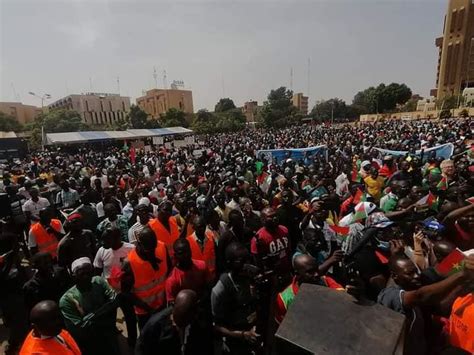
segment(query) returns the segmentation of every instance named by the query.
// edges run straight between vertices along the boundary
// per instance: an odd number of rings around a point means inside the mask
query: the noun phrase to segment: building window
[[[455,26],[456,24],[457,12],[455,8],[452,12],[450,24],[450,33],[453,33],[455,30]]]
[[[461,31],[464,23],[465,11],[465,9],[463,8],[461,8],[458,15],[457,24],[457,31]]]
[[[89,111],[89,107],[88,102],[89,101],[85,100],[86,111]]]
[[[102,111],[104,111],[104,107],[102,99],[100,102],[101,110]]]
[[[122,110],[125,111],[126,110],[125,106],[125,102],[123,100],[122,103]]]

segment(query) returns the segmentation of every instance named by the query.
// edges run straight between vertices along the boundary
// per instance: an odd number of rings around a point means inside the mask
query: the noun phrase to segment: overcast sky
[[[154,87],[153,68],[157,70],[159,87],[163,85],[163,69],[167,72],[168,85],[174,80],[183,80],[186,87],[193,90],[194,109],[213,108],[220,97],[231,97],[238,106],[251,99],[263,102],[271,88],[290,85],[290,72],[293,67],[293,89],[308,94],[308,58],[310,58],[310,106],[317,100],[338,97],[350,102],[357,91],[382,82],[405,82],[416,93],[427,96],[435,84],[437,53],[434,41],[441,33],[448,0],[370,0],[255,1],[223,0],[212,2],[197,1],[89,0],[0,0],[0,80],[0,101],[19,101],[40,106],[40,100],[28,95],[28,91],[51,94],[55,100],[72,93],[93,92],[118,92],[117,77],[120,77],[120,94],[132,97],[132,102],[146,90]]]

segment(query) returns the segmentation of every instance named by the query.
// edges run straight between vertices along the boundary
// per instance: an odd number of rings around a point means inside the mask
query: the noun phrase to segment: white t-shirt
[[[95,175],[91,177],[91,187],[94,187],[95,185],[94,181],[97,179],[101,180],[101,186],[102,188],[106,188],[110,186],[107,176],[102,175],[99,177],[98,177]]]
[[[94,260],[94,267],[103,269],[102,277],[107,278],[109,277],[111,273],[112,267],[117,267],[121,269],[122,263],[127,256],[129,252],[136,247],[132,244],[124,242],[123,243],[122,247],[116,250],[111,249],[113,248],[105,249],[104,247],[100,247],[98,251]]]
[[[39,197],[37,202],[35,202],[31,199],[27,200],[23,206],[22,205],[22,210],[25,212],[30,212],[33,217],[39,218],[39,211],[44,208],[50,206],[50,203],[47,198]]]

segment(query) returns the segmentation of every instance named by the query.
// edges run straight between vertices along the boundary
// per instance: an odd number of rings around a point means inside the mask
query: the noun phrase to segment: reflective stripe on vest
[[[158,270],[154,270],[150,263],[140,258],[134,249],[128,254],[128,258],[134,277],[134,284],[132,290],[135,296],[155,310],[160,308],[165,305],[165,283],[168,271],[167,262],[167,254],[165,244],[159,241],[154,255],[161,260]],[[147,312],[139,307],[135,307],[136,314],[147,314]]]

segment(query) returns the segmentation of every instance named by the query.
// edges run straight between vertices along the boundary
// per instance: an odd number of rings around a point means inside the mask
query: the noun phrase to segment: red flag
[[[133,146],[130,148],[129,155],[130,153],[130,158],[132,165],[135,165],[136,156],[136,152],[134,147]]]
[[[462,270],[463,266],[463,262],[466,257],[459,249],[455,249],[447,256],[437,265],[435,267],[435,271],[441,276],[447,276]]]
[[[362,202],[363,195],[363,191],[362,190],[358,188],[354,197],[353,202],[356,205],[361,202]]]
[[[336,233],[345,236],[349,234],[349,232],[350,228],[347,226],[329,225],[329,228],[335,232]]]

